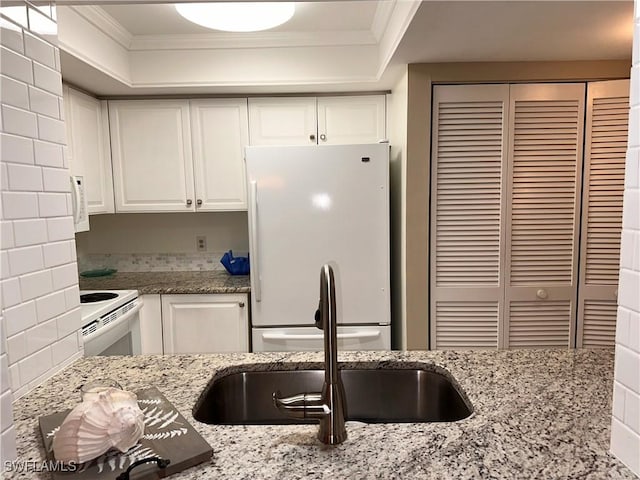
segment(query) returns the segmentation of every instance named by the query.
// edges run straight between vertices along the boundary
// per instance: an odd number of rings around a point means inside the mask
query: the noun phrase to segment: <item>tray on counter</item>
[[[145,480],[163,478],[206,461],[212,456],[212,448],[167,399],[162,394],[156,387],[135,391],[138,398],[138,403],[145,415],[145,432],[139,442],[126,453],[111,451],[94,460],[79,465],[76,471],[53,471],[53,479],[89,480],[94,479],[107,480],[114,479],[126,470],[134,462],[143,458],[155,456],[170,460],[170,464],[165,469],[159,469],[155,462],[138,466],[130,472],[130,480]],[[47,455],[50,460],[54,459],[52,449],[53,435],[71,410],[67,410],[39,417],[39,425]]]

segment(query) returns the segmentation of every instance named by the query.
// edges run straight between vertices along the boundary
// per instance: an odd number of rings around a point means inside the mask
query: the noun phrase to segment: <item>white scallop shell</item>
[[[109,388],[90,399],[82,402],[70,412],[61,425],[53,440],[53,448],[56,460],[67,463],[72,462],[83,463],[98,457],[114,446],[123,453],[136,444],[144,432],[144,416],[137,403],[137,398],[134,393],[113,388]]]

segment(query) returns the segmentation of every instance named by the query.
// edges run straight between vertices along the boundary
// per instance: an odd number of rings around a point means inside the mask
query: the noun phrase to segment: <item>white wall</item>
[[[2,344],[0,359],[2,368],[1,397],[2,423],[1,461],[15,458],[15,436],[10,402],[38,385],[82,354],[82,343],[78,336],[80,317],[78,283],[70,190],[69,171],[64,159],[63,150],[65,143],[59,49],[49,41],[55,41],[55,24],[30,8],[29,17],[31,28],[27,28],[25,13],[23,27],[0,18],[1,135],[0,148],[2,218],[1,229],[1,320]],[[53,29],[48,42],[36,36],[36,17]],[[25,12],[26,4],[18,6]]]
[[[635,20],[630,102],[631,108],[629,122],[629,140],[626,166],[620,277],[619,284],[614,393],[613,400],[613,415],[611,431],[611,452],[640,476],[640,0],[635,0]]]
[[[392,233],[391,246],[392,304],[393,349],[406,349],[406,264],[406,164],[408,89],[408,71],[406,65],[402,74],[388,97],[388,116],[387,123],[391,148],[390,163],[390,197],[391,229]]]

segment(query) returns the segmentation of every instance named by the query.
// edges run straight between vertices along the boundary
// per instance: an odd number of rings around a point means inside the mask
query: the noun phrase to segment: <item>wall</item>
[[[428,349],[428,283],[429,279],[428,258],[429,232],[430,137],[431,127],[431,93],[433,83],[484,83],[604,80],[609,79],[628,78],[630,65],[628,61],[580,61],[576,62],[513,62],[481,63],[409,64],[408,81],[408,109],[406,209],[406,283],[407,349]]]
[[[2,19],[0,36],[1,120],[0,165],[2,213],[1,234],[2,345],[0,358],[2,369],[2,419],[1,456],[3,461],[15,457],[15,435],[12,424],[11,400],[21,396],[82,355],[82,341],[78,334],[80,319],[78,284],[68,166],[64,159],[65,134],[63,116],[59,52],[55,44],[56,24],[30,7],[27,24],[27,6],[22,2],[11,15],[19,24]],[[52,16],[49,5],[37,7]],[[40,38],[48,28],[46,39]]]
[[[633,66],[631,72],[631,87],[628,149],[625,176],[625,189],[623,211],[623,228],[622,235],[616,342],[615,377],[613,403],[613,414],[611,430],[611,452],[633,470],[636,474],[640,475],[640,0],[636,0],[633,55]]]
[[[407,86],[408,76],[406,67],[387,99],[387,123],[389,130],[388,135],[391,147],[390,162],[390,198],[391,232],[391,283],[393,287],[391,291],[392,321],[392,348],[404,350],[407,344],[406,333],[406,310],[405,281],[406,271],[405,264],[406,198],[405,194],[406,176],[407,105]]]
[[[232,249],[235,255],[245,254],[248,250],[248,224],[246,212],[200,212],[196,213],[169,213],[94,215],[90,217],[90,231],[76,234],[76,240],[79,271],[101,268],[115,268],[121,271],[181,271],[223,269],[219,261],[225,251]],[[206,252],[196,252],[196,236],[206,236]]]

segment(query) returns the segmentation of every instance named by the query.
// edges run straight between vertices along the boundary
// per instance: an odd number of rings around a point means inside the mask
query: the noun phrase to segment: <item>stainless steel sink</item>
[[[420,367],[409,367],[401,362],[380,364],[373,362],[349,366],[340,370],[346,398],[346,420],[371,423],[422,422],[449,422],[463,419],[471,415],[473,410],[470,402],[454,383],[448,373]],[[282,364],[288,370],[252,371],[266,365],[254,365],[240,371],[214,378],[202,393],[193,410],[194,419],[209,424],[286,424],[315,422],[285,417],[273,404],[272,393],[278,391],[284,396],[304,392],[316,392],[322,389],[324,374],[321,366],[311,370],[297,370],[295,364]]]

